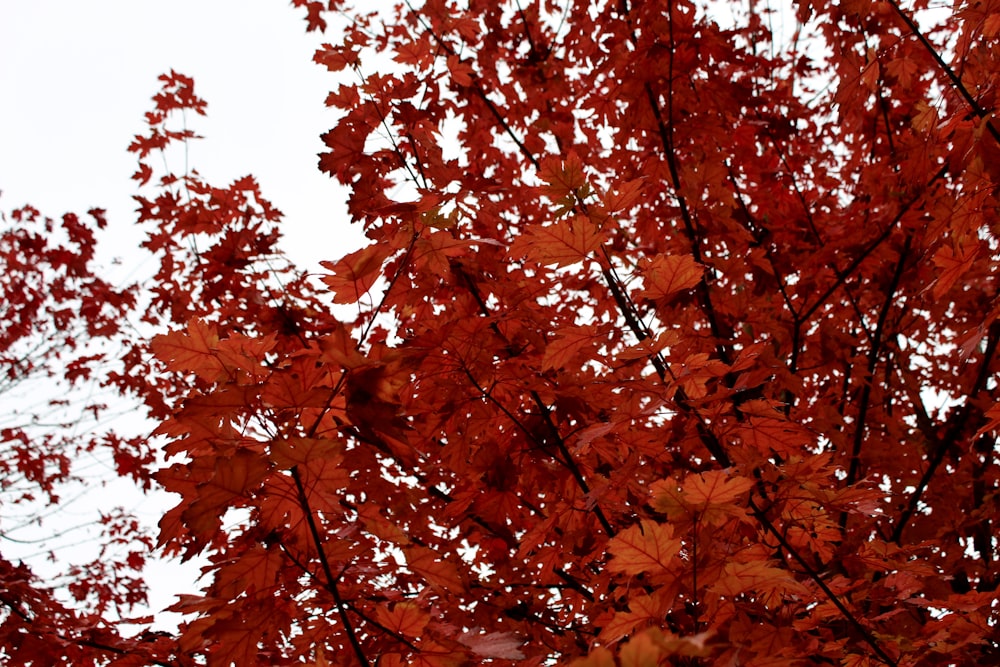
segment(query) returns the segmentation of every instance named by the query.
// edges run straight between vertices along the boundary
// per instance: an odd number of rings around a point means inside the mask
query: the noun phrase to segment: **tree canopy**
[[[165,444],[166,467],[142,459],[142,469],[179,500],[161,519],[158,546],[166,555],[207,558],[204,588],[171,608],[187,615],[177,632],[124,634],[99,613],[63,607],[24,568],[0,559],[0,653],[14,664],[455,666],[460,665],[971,665],[1000,660],[998,613],[997,315],[1000,3],[976,0],[946,8],[889,1],[797,2],[779,12],[768,5],[658,1],[351,4],[292,0],[312,29],[330,34],[314,60],[332,73],[327,105],[341,111],[317,167],[350,188],[349,219],[365,229],[367,246],[326,263],[321,277],[302,275],[276,249],[282,217],[249,176],[218,188],[194,173],[161,173],[154,159],[166,146],[195,139],[192,119],[207,109],[187,75],[165,74],[144,134],[135,138],[138,216],[159,269],[137,311],[130,291],[121,308],[162,334],[133,340],[106,384],[145,401]]]

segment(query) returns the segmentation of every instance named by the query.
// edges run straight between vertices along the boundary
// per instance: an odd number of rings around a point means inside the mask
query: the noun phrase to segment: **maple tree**
[[[1000,653],[998,630],[996,392],[999,126],[993,117],[1000,74],[1000,7],[990,0],[961,3],[934,22],[926,2],[795,3],[782,18],[795,32],[781,39],[766,4],[742,8],[685,2],[407,4],[375,10],[295,0],[313,31],[335,21],[339,42],[323,45],[314,58],[338,77],[326,103],[343,114],[327,135],[318,167],[351,188],[348,213],[365,230],[369,245],[329,263],[318,282],[298,274],[277,249],[280,215],[249,177],[215,188],[195,174],[156,174],[150,157],[195,134],[169,125],[177,112],[206,110],[190,79],[171,72],[132,148],[140,159],[139,219],[151,229],[147,246],[160,262],[145,323],[170,329],[149,342],[136,341],[113,385],[145,398],[172,459],[154,478],[180,499],[161,520],[159,544],[167,554],[207,558],[205,588],[172,607],[188,615],[177,633],[91,639],[67,626],[59,635],[86,659],[122,664],[523,665],[880,665],[990,664]]]
[[[123,508],[104,508],[95,518],[96,527],[80,522],[79,500],[92,480],[76,465],[82,457],[105,465],[147,489],[151,484],[155,454],[144,438],[126,437],[105,427],[114,410],[97,386],[130,332],[125,322],[136,305],[137,285],[115,285],[100,276],[95,256],[97,233],[106,226],[104,212],[96,208],[83,217],[70,213],[53,220],[29,205],[0,216],[0,318],[5,323],[0,338],[0,392],[5,408],[0,427],[0,543],[0,606],[4,620],[0,627],[0,657],[12,653],[39,657],[54,647],[70,661],[79,652],[59,648],[64,631],[71,630],[79,641],[100,633],[95,620],[106,614],[120,616],[121,611],[147,600],[141,568],[154,541]],[[10,555],[9,545],[22,556],[26,549],[40,549],[56,562],[55,551],[67,546],[53,543],[45,536],[78,536],[84,528],[96,534],[96,556],[52,569],[58,573],[44,582],[24,563]],[[57,588],[91,613],[80,614],[55,596]]]

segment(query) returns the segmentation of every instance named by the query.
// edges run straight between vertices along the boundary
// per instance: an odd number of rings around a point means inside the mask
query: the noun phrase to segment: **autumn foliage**
[[[376,9],[292,0],[330,40],[314,57],[333,74],[327,104],[341,111],[318,167],[350,188],[350,221],[364,226],[369,245],[329,262],[318,280],[299,274],[277,251],[280,215],[248,176],[220,189],[191,174],[157,173],[153,156],[194,133],[170,123],[206,110],[187,76],[166,75],[145,135],[136,138],[139,219],[150,231],[146,247],[161,263],[142,318],[165,333],[135,344],[110,383],[147,401],[170,460],[154,479],[180,498],[160,522],[159,546],[167,554],[208,558],[203,592],[172,607],[188,615],[176,634],[95,634],[77,615],[55,628],[11,572],[0,572],[6,651],[16,664],[31,664],[45,647],[17,648],[13,639],[44,631],[74,650],[73,664],[454,666],[463,665],[987,665],[1000,661],[997,351],[1000,151],[1000,3],[978,0],[927,13],[927,2],[800,2],[777,14],[766,7],[666,2],[426,3]]]

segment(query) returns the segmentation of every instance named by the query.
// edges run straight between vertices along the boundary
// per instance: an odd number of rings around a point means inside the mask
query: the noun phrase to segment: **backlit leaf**
[[[682,491],[686,502],[695,507],[706,508],[710,506],[729,503],[738,498],[745,495],[755,484],[754,480],[736,476],[730,472],[719,470],[714,470],[694,475],[688,475],[682,486]]]
[[[394,251],[383,244],[371,244],[346,256],[335,262],[321,262],[331,273],[322,277],[323,282],[330,288],[336,303],[353,303],[364,297],[381,276],[381,270],[384,262]]]
[[[785,569],[770,565],[767,561],[755,560],[747,562],[730,562],[724,566],[722,575],[712,588],[716,593],[730,597],[746,593],[768,597],[775,593],[785,592],[801,595],[808,595],[808,589],[800,583]]]
[[[432,585],[456,593],[463,591],[466,587],[455,564],[445,560],[431,549],[425,547],[413,546],[405,550],[407,566],[422,577]]]
[[[586,184],[582,163],[576,152],[570,151],[564,159],[551,158],[543,164],[540,177],[547,185],[545,191],[554,198],[560,199],[575,192]]]
[[[619,656],[619,664],[623,667],[658,667],[662,653],[651,633],[644,632],[634,636],[622,646]]]
[[[598,647],[590,651],[586,657],[577,659],[570,663],[568,667],[616,667],[616,663],[614,659],[614,655],[606,647]]]
[[[939,248],[933,258],[933,262],[942,271],[933,289],[933,293],[936,298],[940,298],[951,289],[951,288],[972,265],[977,254],[975,246],[961,246],[957,250],[946,245]]]

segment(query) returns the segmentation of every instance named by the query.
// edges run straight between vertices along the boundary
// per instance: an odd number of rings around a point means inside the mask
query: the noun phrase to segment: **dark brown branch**
[[[296,486],[299,498],[299,503],[306,517],[312,539],[317,550],[321,566],[326,579],[325,588],[332,594],[340,617],[355,655],[362,667],[369,667],[370,663],[361,646],[336,583],[339,578],[334,576],[325,552],[324,545],[314,518],[308,498],[297,466],[293,466],[290,471]]]
[[[929,41],[910,16],[900,6],[896,0],[888,0],[889,3],[911,31],[919,40],[948,78],[950,83],[961,95],[975,115],[981,119],[986,119],[987,113],[979,104],[962,82],[960,78],[952,68],[945,62],[940,54]],[[986,120],[987,129],[993,138],[1000,144],[1000,131],[992,123]]]
[[[542,411],[543,418],[553,438],[562,458],[562,462],[570,471],[581,490],[586,494],[590,494],[591,490],[583,474],[566,445],[565,441],[551,417],[552,411],[542,400],[536,391],[532,390],[531,395],[538,409]],[[609,537],[614,537],[617,533],[594,498],[594,513]]]
[[[810,580],[814,582],[824,594],[835,606],[841,614],[859,633],[864,641],[885,664],[895,667],[898,663],[886,653],[870,630],[861,623],[856,616],[830,588],[823,579],[819,572],[809,564],[801,554],[789,544],[783,535],[751,498],[748,503],[754,515],[768,531],[776,538],[783,549],[787,551],[799,565]]]
[[[1000,342],[1000,323],[994,322],[990,328],[985,353],[974,383],[966,398],[966,402],[952,414],[948,421],[948,426],[944,434],[937,440],[927,468],[922,476],[892,531],[891,540],[897,544],[901,544],[902,535],[909,522],[918,509],[922,496],[943,460],[946,453],[956,446],[961,435],[970,428],[977,428],[983,414],[976,415],[972,420],[974,408],[971,404],[972,400],[983,390],[990,375],[990,367]]]
[[[657,123],[659,134],[664,151],[676,198],[694,259],[700,264],[704,263],[692,215],[682,194],[679,172],[671,134],[672,128],[672,118],[663,119],[658,100],[650,84],[646,82],[645,89]],[[731,364],[731,353],[724,343],[716,312],[712,303],[708,282],[709,272],[705,271],[702,275],[697,287],[702,310],[707,318],[710,330],[715,340],[719,357],[724,363]],[[668,77],[668,114],[672,112],[673,43],[669,49],[671,67]],[[672,20],[669,24],[672,33]]]
[[[881,309],[868,354],[867,369],[863,382],[848,472],[845,484],[850,487],[857,481],[860,470],[860,456],[866,430],[867,414],[870,404],[874,373],[882,352],[882,345],[885,332],[885,324],[896,295],[907,259],[912,237],[907,236]],[[841,517],[841,526],[845,525],[847,517],[845,512]]]

